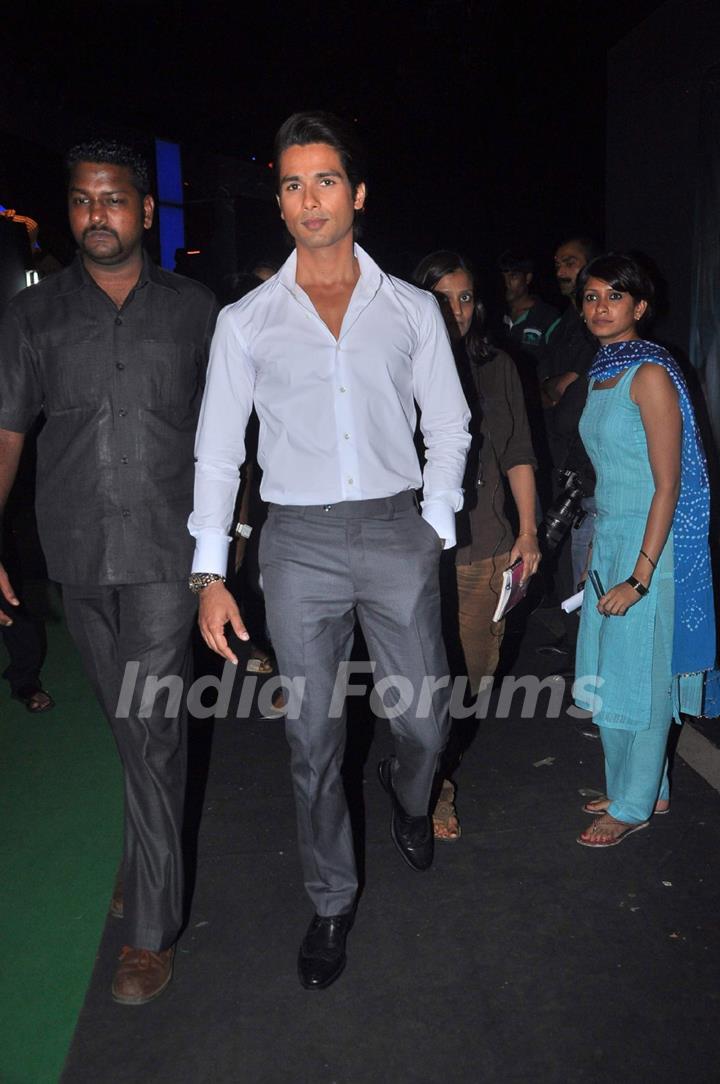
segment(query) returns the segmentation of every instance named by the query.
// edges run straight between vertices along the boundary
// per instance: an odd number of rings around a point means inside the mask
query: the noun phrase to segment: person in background
[[[248,266],[248,272],[261,282],[265,282],[279,271],[279,265],[273,258],[263,255]]]
[[[523,354],[534,358],[538,382],[542,381],[547,374],[548,364],[547,344],[560,319],[557,310],[533,293],[534,263],[529,256],[507,250],[499,257],[498,264],[504,283],[505,300],[507,308],[503,321],[509,349],[513,348]]]
[[[413,281],[436,295],[450,333],[458,373],[473,416],[470,428],[472,439],[463,486],[466,495],[464,507],[456,516],[457,548],[443,558],[443,619],[450,662],[456,673],[468,674],[471,694],[477,694],[483,677],[492,676],[497,668],[505,621],[493,622],[504,570],[519,557],[524,561],[526,580],[536,572],[540,561],[536,524],[535,461],[519,375],[511,358],[484,339],[485,307],[476,292],[474,274],[468,261],[458,253],[442,250],[426,256],[414,270]],[[452,736],[442,760],[443,782],[433,815],[435,839],[449,841],[458,840],[461,831],[455,807],[455,785],[450,777],[459,763],[458,742]],[[517,532],[505,516],[506,482],[509,486],[517,521]]]
[[[596,252],[596,246],[589,237],[577,236],[563,241],[557,248],[554,260],[558,288],[568,303],[548,342],[550,376],[546,377],[542,385],[545,420],[554,471],[570,470],[576,473],[584,493],[581,508],[585,515],[581,524],[570,531],[570,547],[566,559],[568,570],[564,576],[560,573],[560,594],[565,597],[576,590],[586,568],[588,550],[593,534],[595,514],[594,488],[595,482],[594,472],[579,435],[578,424],[587,396],[587,373],[597,352],[597,342],[584,321],[576,303],[577,276]],[[556,484],[555,500],[560,492]],[[563,543],[563,552],[567,551],[567,543]]]
[[[548,341],[559,320],[558,311],[533,293],[534,265],[532,259],[525,254],[506,250],[499,258],[498,264],[503,280],[507,310],[503,320],[502,348],[510,355],[516,366],[523,390],[535,455],[538,465],[537,481],[539,494],[539,509],[547,509],[551,496],[552,461],[545,424],[545,412],[542,404],[541,383],[549,373],[549,360]]]
[[[601,347],[589,371],[590,387],[579,430],[595,469],[597,514],[577,644],[575,700],[580,707],[591,711],[600,729],[605,761],[606,795],[582,807],[596,819],[577,837],[580,845],[601,848],[617,845],[629,835],[648,826],[653,813],[667,813],[670,801],[666,747],[672,718],[680,722],[680,713],[702,714],[705,679],[715,666],[716,640],[709,548],[709,483],[705,459],[685,381],[675,361],[665,349],[640,337],[639,326],[649,313],[654,293],[652,282],[635,258],[611,253],[589,262],[577,280],[584,320]],[[578,688],[590,677],[597,681],[597,693],[590,695]]]
[[[19,596],[24,597],[25,580],[31,578],[46,580],[47,571],[37,535],[34,509],[35,487],[35,443],[43,419],[39,419],[26,438],[14,486],[7,501],[0,526],[0,553],[3,564]],[[0,592],[0,607],[11,624],[0,625],[0,630],[10,662],[1,675],[9,683],[11,696],[23,704],[30,714],[40,714],[53,708],[55,703],[51,695],[42,687],[41,672],[47,649],[47,641],[44,622],[24,604],[12,606]]]

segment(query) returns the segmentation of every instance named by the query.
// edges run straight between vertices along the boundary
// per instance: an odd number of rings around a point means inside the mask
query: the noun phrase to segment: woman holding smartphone
[[[639,264],[629,256],[611,253],[589,262],[578,279],[578,295],[585,321],[601,347],[589,373],[590,389],[580,424],[581,435],[597,475],[597,517],[588,577],[595,590],[586,588],[576,655],[576,703],[591,710],[600,730],[605,759],[606,797],[586,803],[582,810],[596,818],[577,839],[582,845],[601,848],[617,845],[630,834],[648,826],[652,813],[666,813],[670,807],[666,749],[670,723],[682,713],[701,714],[704,680],[715,661],[715,630],[708,540],[709,490],[706,463],[684,379],[675,361],[664,348],[640,338],[639,328],[654,298],[652,283]],[[578,693],[579,685],[588,686],[588,678],[598,679],[594,696]]]

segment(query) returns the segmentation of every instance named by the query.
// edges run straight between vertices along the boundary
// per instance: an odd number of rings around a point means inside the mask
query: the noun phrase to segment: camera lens
[[[575,523],[579,524],[584,516],[581,506],[584,494],[577,475],[574,471],[564,470],[559,472],[560,477],[564,479],[563,492],[558,502],[549,509],[541,525],[540,532],[547,549],[551,551],[559,547],[568,532]]]

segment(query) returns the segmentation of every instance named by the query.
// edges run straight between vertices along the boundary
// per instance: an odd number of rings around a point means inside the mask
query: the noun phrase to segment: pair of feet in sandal
[[[576,841],[582,845],[591,847],[602,848],[613,846],[618,844],[630,834],[649,826],[649,820],[637,823],[629,823],[620,821],[607,812],[612,800],[606,796],[588,802],[582,807],[583,811],[592,815],[597,818],[588,829],[581,833]],[[654,814],[661,815],[668,813],[670,804],[668,799],[660,799],[655,803]]]
[[[434,836],[437,841],[456,842],[461,837],[461,830],[455,806],[456,787],[452,781],[444,779],[436,805],[432,815]]]

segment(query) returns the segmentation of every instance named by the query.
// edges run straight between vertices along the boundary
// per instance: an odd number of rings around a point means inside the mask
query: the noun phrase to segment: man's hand
[[[0,562],[0,592],[5,600],[14,606],[18,606],[20,601],[15,594],[4,566]],[[0,609],[0,625],[5,626],[9,626],[13,624],[13,620]]]
[[[239,609],[233,597],[220,580],[202,589],[199,596],[199,611],[198,622],[203,639],[212,650],[236,665],[238,660],[228,645],[225,633],[225,626],[229,622],[239,639],[249,641],[249,635],[242,620]]]

